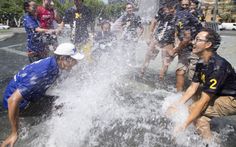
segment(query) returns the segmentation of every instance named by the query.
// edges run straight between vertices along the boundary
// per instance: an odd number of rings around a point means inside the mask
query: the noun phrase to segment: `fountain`
[[[195,132],[192,126],[184,133],[173,136],[173,127],[175,123],[180,123],[185,119],[187,114],[186,107],[183,107],[181,112],[171,121],[165,117],[163,113],[169,104],[180,97],[174,94],[174,83],[173,70],[171,75],[167,75],[167,84],[156,82],[155,75],[156,71],[149,70],[144,80],[137,77],[137,69],[130,69],[125,67],[123,56],[119,54],[120,48],[116,48],[114,54],[110,57],[103,55],[98,63],[94,67],[85,63],[79,65],[72,70],[70,74],[73,76],[67,78],[59,85],[50,89],[49,94],[58,96],[53,105],[51,116],[45,116],[33,118],[37,122],[29,125],[26,118],[21,120],[20,139],[15,146],[22,147],[30,147],[34,146],[41,147],[64,147],[69,146],[74,147],[108,147],[112,146],[131,147],[129,146],[140,147],[171,146],[204,146],[205,144]],[[139,13],[143,16],[153,16],[158,5],[156,0],[147,1],[140,1]],[[138,56],[143,57],[146,45],[144,41],[139,43],[137,50]],[[230,133],[234,132],[233,128],[226,126],[221,131],[225,138]],[[219,146],[216,143],[212,146]]]

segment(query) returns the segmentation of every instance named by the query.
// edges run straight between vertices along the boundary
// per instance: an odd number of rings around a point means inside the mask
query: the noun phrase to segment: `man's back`
[[[55,81],[57,77],[59,72],[58,65],[57,65],[55,57],[48,57],[48,58],[37,61],[30,64],[25,67],[21,70],[15,75],[13,80],[10,83],[4,94],[4,107],[6,108],[8,107],[7,102],[8,99],[12,93],[13,92],[17,89],[19,90],[24,100],[29,101],[34,101],[40,98],[46,91]]]
[[[83,5],[82,5],[78,8],[74,7],[76,6],[69,8],[70,9],[66,10],[65,15],[63,19],[64,23],[68,23],[75,31],[75,40],[76,44],[78,41],[79,43],[86,40],[89,36],[88,31],[88,26],[92,21],[92,15],[91,10],[87,7]]]
[[[139,27],[142,27],[141,18],[137,15],[134,13],[130,14],[127,14],[123,15],[122,20],[122,25],[127,25],[127,30],[130,31],[137,31],[135,30]]]

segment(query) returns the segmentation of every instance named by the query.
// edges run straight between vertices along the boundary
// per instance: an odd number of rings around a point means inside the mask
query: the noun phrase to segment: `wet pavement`
[[[4,88],[9,81],[17,71],[23,67],[25,65],[29,63],[24,51],[25,45],[25,34],[21,33],[17,33],[13,37],[6,39],[3,41],[1,41],[0,48],[0,57],[1,55],[0,64],[0,94],[2,95]]]

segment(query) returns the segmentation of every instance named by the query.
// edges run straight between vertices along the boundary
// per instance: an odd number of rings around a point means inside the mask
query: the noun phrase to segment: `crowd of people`
[[[222,40],[216,31],[204,27],[204,16],[202,13],[197,0],[183,0],[169,1],[167,0],[159,9],[156,15],[151,22],[149,40],[147,41],[148,47],[140,72],[140,76],[143,77],[150,61],[155,59],[160,51],[161,52],[162,64],[159,74],[159,80],[166,80],[164,78],[169,66],[175,57],[179,58],[176,73],[176,92],[184,92],[179,101],[172,104],[166,112],[167,116],[177,112],[177,106],[185,103],[190,99],[194,97],[194,101],[189,107],[189,115],[184,124],[175,128],[176,132],[183,131],[192,123],[196,126],[197,131],[209,142],[212,138],[212,134],[210,130],[210,120],[214,117],[218,117],[232,115],[236,114],[236,74],[231,64],[216,53]],[[17,73],[7,86],[3,100],[4,108],[8,109],[9,120],[11,125],[11,133],[1,146],[4,147],[8,145],[13,147],[18,137],[18,127],[19,111],[27,107],[30,102],[39,99],[54,82],[57,78],[60,70],[69,70],[80,60],[84,59],[83,49],[88,43],[91,37],[87,28],[93,21],[91,10],[83,4],[83,0],[74,0],[74,6],[65,11],[65,17],[60,17],[55,9],[51,0],[42,0],[42,6],[37,6],[34,1],[30,0],[24,2],[24,25],[27,36],[27,43],[26,47],[30,64],[25,67]],[[142,23],[141,17],[134,12],[134,7],[132,3],[125,4],[125,12],[115,23],[120,25],[120,34],[111,30],[112,27],[110,21],[106,20],[101,23],[101,31],[96,32],[92,38],[94,44],[95,50],[91,50],[91,55],[96,61],[104,53],[109,53],[112,49],[111,44],[118,42],[122,42],[121,51],[129,68],[136,67],[136,59],[135,50],[138,42],[144,31],[144,27]],[[72,43],[66,43],[58,44],[57,37],[63,31],[65,24],[69,24],[71,29],[70,39]],[[191,83],[185,92],[184,86],[186,87],[185,79],[191,80]],[[54,52],[54,56],[50,56],[50,52]]]

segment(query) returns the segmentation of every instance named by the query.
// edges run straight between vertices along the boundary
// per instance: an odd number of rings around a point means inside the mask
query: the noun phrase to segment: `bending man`
[[[63,43],[57,47],[57,48],[54,52],[56,56],[49,57],[32,63],[28,65],[18,72],[10,82],[7,87],[4,94],[3,102],[4,108],[8,109],[8,113],[9,119],[11,126],[11,133],[7,139],[2,143],[1,147],[5,147],[9,145],[13,147],[18,137],[18,131],[19,111],[26,108],[30,101],[36,101],[40,99],[44,95],[46,91],[56,80],[58,76],[60,70],[70,70],[77,62],[77,60],[81,60],[84,56],[76,51],[76,49],[74,45],[70,43]]]

